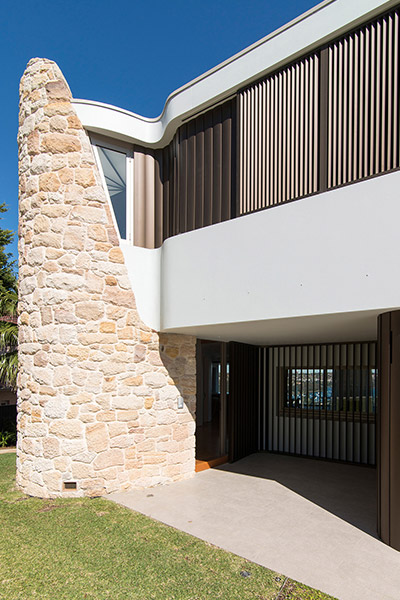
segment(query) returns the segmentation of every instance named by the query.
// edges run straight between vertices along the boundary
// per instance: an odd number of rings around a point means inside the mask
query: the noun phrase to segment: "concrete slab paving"
[[[284,456],[259,453],[232,464],[199,473],[189,480],[161,487],[109,495],[109,499],[299,581],[323,591],[341,600],[400,600],[400,553],[388,547],[376,537],[376,470],[369,468]]]

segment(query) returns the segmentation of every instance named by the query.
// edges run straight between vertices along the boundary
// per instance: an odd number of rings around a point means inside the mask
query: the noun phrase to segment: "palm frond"
[[[13,323],[2,321],[0,321],[0,354],[9,348],[17,347],[18,342],[18,326]]]
[[[0,355],[0,382],[4,385],[14,390],[16,389],[16,384],[18,369],[18,355],[17,350],[13,350]]]
[[[17,292],[12,290],[4,292],[0,296],[0,315],[5,316],[9,316],[13,317],[17,315],[18,303],[18,296]]]

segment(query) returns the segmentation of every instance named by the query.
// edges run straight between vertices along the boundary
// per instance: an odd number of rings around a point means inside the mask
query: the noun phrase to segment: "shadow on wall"
[[[279,455],[260,452],[232,464],[218,467],[222,470],[254,477],[258,477],[273,480],[354,526],[377,539],[377,474],[375,468],[345,464],[320,460]]]

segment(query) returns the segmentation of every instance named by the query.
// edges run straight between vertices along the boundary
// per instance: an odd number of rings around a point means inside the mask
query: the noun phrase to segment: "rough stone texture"
[[[19,169],[20,173],[20,261],[18,417],[17,484],[25,493],[42,497],[96,495],[137,487],[148,487],[189,477],[194,473],[196,366],[194,337],[159,334],[140,321],[132,291],[126,288],[127,272],[88,137],[71,105],[71,93],[57,65],[46,59],[34,59],[29,62],[20,84]],[[64,482],[77,481],[77,491],[64,490]],[[177,396],[184,396],[185,409],[177,409]]]

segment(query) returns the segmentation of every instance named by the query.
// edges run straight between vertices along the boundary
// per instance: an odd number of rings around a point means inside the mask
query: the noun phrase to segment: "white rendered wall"
[[[205,228],[166,239],[161,249],[151,250],[122,245],[139,312],[146,324],[156,330],[187,333],[210,339],[234,339],[256,343],[269,340],[274,343],[282,342],[335,340],[374,339],[376,317],[380,312],[400,307],[400,262],[399,239],[400,207],[400,172],[395,172]]]
[[[157,331],[161,330],[160,319],[160,304],[161,296],[160,285],[161,275],[160,273],[162,248],[151,250],[131,245],[123,240],[120,245],[123,252],[131,286],[134,291],[137,308],[142,319],[148,326]]]
[[[396,172],[208,227],[167,239],[162,250],[161,295],[161,330],[175,330],[187,327],[283,319],[316,315],[329,315],[391,309],[400,306],[400,253],[399,248],[400,200],[400,173]]]

